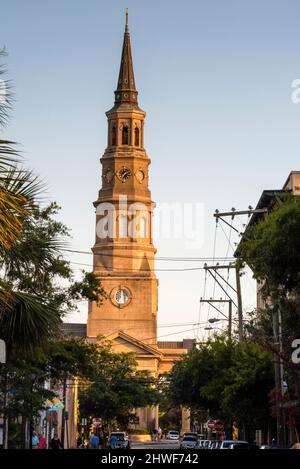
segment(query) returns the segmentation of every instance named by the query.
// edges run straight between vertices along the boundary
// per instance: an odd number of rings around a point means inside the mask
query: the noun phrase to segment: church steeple
[[[115,104],[120,104],[124,103],[126,104],[137,105],[137,97],[138,93],[135,86],[135,81],[134,76],[132,56],[131,50],[130,37],[128,25],[128,10],[126,7],[126,19],[124,37],[119,76],[117,86],[115,93]]]

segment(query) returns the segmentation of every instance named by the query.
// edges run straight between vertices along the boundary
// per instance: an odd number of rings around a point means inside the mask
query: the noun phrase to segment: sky
[[[112,107],[119,68],[124,28],[124,8],[129,7],[129,22],[136,84],[139,91],[139,104],[147,113],[145,128],[145,146],[151,159],[150,184],[153,200],[159,204],[174,203],[199,208],[199,216],[194,215],[199,242],[192,247],[184,232],[180,238],[155,239],[159,257],[196,257],[231,256],[239,236],[225,225],[215,229],[214,210],[246,209],[250,205],[255,206],[263,189],[280,189],[291,170],[300,170],[300,105],[292,102],[292,82],[300,77],[300,36],[299,25],[300,5],[299,1],[259,0],[244,1],[226,0],[165,0],[161,1],[129,0],[50,0],[2,0],[0,46],[5,45],[9,55],[5,59],[8,76],[14,83],[15,103],[12,117],[4,133],[6,138],[17,141],[28,166],[41,176],[48,186],[47,197],[58,202],[62,208],[59,216],[72,231],[71,247],[77,250],[89,251],[94,242],[95,216],[92,204],[101,185],[100,158],[106,146],[107,126],[105,112]],[[198,303],[201,296],[219,298],[225,295],[210,280],[204,281],[203,261],[156,261],[159,284],[159,302],[158,321],[160,325],[173,324],[158,330],[162,340],[190,337],[203,337],[205,324],[190,328],[187,323],[206,321],[218,313]],[[241,280],[245,313],[255,306],[255,286],[247,270]],[[88,270],[92,260],[91,255],[73,254],[69,257],[77,275],[83,267]],[[87,315],[87,305],[83,304],[66,319],[85,323]],[[247,219],[237,218],[232,222],[239,232]],[[181,270],[195,267],[200,270]]]

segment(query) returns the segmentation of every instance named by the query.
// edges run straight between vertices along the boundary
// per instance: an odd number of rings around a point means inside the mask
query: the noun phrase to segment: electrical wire
[[[169,261],[180,262],[189,261],[193,262],[202,261],[210,261],[214,260],[223,261],[230,260],[223,257],[197,257],[163,256],[154,256],[155,260],[162,261]],[[141,259],[141,256],[127,255],[112,253],[100,253],[100,255],[107,257],[135,259]],[[93,252],[76,250],[68,249],[61,249],[61,251],[71,253],[89,255],[93,255]],[[233,258],[229,258],[233,260],[236,258],[232,257]]]
[[[192,268],[177,268],[179,269],[172,268],[168,269],[162,268],[155,269],[157,268],[147,270],[139,269],[131,269],[127,268],[121,269],[114,268],[110,271],[116,272],[115,271],[123,272],[125,273],[129,271],[136,272],[163,272],[161,271],[168,272],[176,272],[195,271],[204,270],[204,267],[196,267]],[[90,267],[95,267],[91,264],[81,263],[80,262],[70,261],[70,264],[85,266]]]

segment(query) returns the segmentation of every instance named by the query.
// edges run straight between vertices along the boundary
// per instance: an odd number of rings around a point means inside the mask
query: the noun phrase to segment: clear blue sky
[[[106,124],[105,111],[111,107],[118,74],[124,26],[124,9],[128,6],[134,65],[140,105],[147,113],[145,144],[152,161],[150,182],[154,201],[202,202],[205,209],[205,241],[200,250],[187,250],[183,240],[156,241],[159,256],[206,256],[212,254],[214,226],[212,214],[215,209],[245,208],[250,204],[255,205],[262,190],[268,188],[280,188],[290,171],[300,169],[300,106],[291,102],[291,82],[300,76],[300,2],[291,0],[238,1],[230,0],[143,1],[59,0],[12,0],[2,3],[0,45],[6,45],[9,54],[6,64],[15,86],[16,100],[14,112],[5,136],[19,142],[29,165],[35,169],[49,185],[49,197],[63,205],[61,217],[72,230],[74,248],[89,250],[94,241],[94,211],[91,202],[96,199],[101,180],[99,159],[106,146]],[[159,273],[159,323],[197,321],[200,297],[203,292],[203,272]],[[248,281],[244,282],[245,308],[250,308],[254,300],[254,292]],[[219,228],[216,254],[224,255],[227,250],[226,239]],[[90,256],[73,256],[72,261],[90,263]],[[82,312],[71,317],[84,322],[87,309],[82,306]]]

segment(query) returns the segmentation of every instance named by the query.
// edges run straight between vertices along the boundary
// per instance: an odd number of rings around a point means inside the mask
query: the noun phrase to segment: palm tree
[[[37,207],[40,194],[43,187],[38,178],[30,171],[22,168],[20,156],[15,148],[16,143],[0,138],[0,251],[10,252],[21,236],[24,223],[33,215]],[[22,291],[15,291],[11,282],[3,277],[0,280],[0,338],[4,338],[9,346],[16,346],[27,352],[35,345],[41,343],[60,324],[60,317],[57,311],[48,304],[46,300],[36,295]],[[10,82],[1,79],[5,71],[2,64],[0,71],[0,131],[5,126],[11,107],[11,87]],[[4,50],[0,50],[0,56],[6,55]],[[59,245],[55,245],[54,249],[59,249]]]

